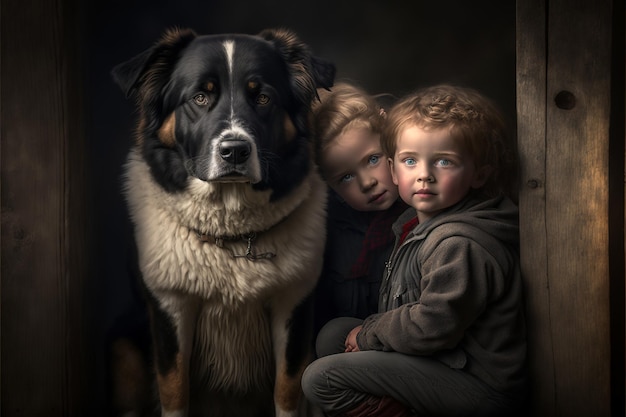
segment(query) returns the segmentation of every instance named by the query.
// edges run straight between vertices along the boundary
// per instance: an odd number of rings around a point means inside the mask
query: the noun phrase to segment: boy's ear
[[[477,189],[483,187],[493,172],[494,168],[490,165],[485,165],[480,168],[474,173],[474,177],[470,187]]]
[[[392,180],[395,185],[398,185],[397,177],[396,177],[394,169],[393,158],[388,158],[388,163],[391,174]]]

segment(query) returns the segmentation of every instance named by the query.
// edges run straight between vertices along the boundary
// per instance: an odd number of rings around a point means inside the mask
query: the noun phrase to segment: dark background
[[[314,53],[337,64],[337,80],[348,80],[358,83],[372,93],[390,93],[400,96],[422,86],[445,82],[473,87],[495,100],[507,118],[511,132],[515,132],[515,1],[458,0],[428,1],[418,0],[401,2],[364,0],[331,1],[327,0],[309,1],[272,0],[249,2],[234,0],[127,1],[113,0],[87,6],[85,30],[86,82],[85,104],[88,123],[89,175],[93,176],[93,229],[96,234],[96,291],[98,298],[103,340],[122,323],[127,326],[132,324],[124,315],[133,310],[134,303],[127,266],[129,230],[121,189],[122,167],[132,139],[135,117],[133,102],[126,99],[109,75],[112,67],[148,48],[170,27],[190,27],[200,34],[227,33],[233,32],[255,34],[268,27],[284,27],[294,30],[302,40],[310,45]]]

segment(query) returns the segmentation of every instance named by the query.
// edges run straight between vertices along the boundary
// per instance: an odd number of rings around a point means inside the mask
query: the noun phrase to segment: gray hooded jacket
[[[514,203],[503,197],[488,200],[480,199],[471,195],[459,203],[413,229],[399,246],[403,226],[416,215],[414,208],[406,210],[393,225],[396,242],[380,292],[379,313],[366,318],[357,339],[360,350],[395,351],[411,355],[432,356],[454,368],[465,370],[500,391],[519,390],[525,384],[524,371],[526,352],[526,339],[522,297],[522,283],[519,266],[518,210]]]

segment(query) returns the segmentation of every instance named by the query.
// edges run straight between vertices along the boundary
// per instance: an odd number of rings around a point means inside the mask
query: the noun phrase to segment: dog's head
[[[264,30],[258,35],[221,35],[197,36],[192,30],[171,30],[151,48],[114,68],[111,75],[128,96],[136,96],[139,113],[137,139],[155,180],[167,191],[176,192],[185,189],[190,177],[211,182],[248,182],[257,190],[271,190],[274,199],[280,198],[301,182],[310,169],[312,146],[306,117],[316,96],[316,88],[330,88],[334,82],[335,66],[312,55],[308,47],[291,32],[282,30]]]

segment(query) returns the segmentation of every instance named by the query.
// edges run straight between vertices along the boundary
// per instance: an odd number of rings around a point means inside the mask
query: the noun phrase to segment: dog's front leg
[[[276,378],[274,390],[276,417],[294,417],[298,415],[299,403],[302,399],[301,378],[303,372],[311,359],[312,337],[312,318],[313,308],[312,297],[308,296],[297,305],[284,302],[290,297],[284,297],[273,309],[273,321],[272,325],[274,353],[276,364]]]
[[[188,296],[175,295],[171,293],[157,293],[150,297],[149,304],[157,380],[162,417],[184,417],[188,416],[189,398],[189,364],[194,332],[197,309],[197,303],[193,302]]]

